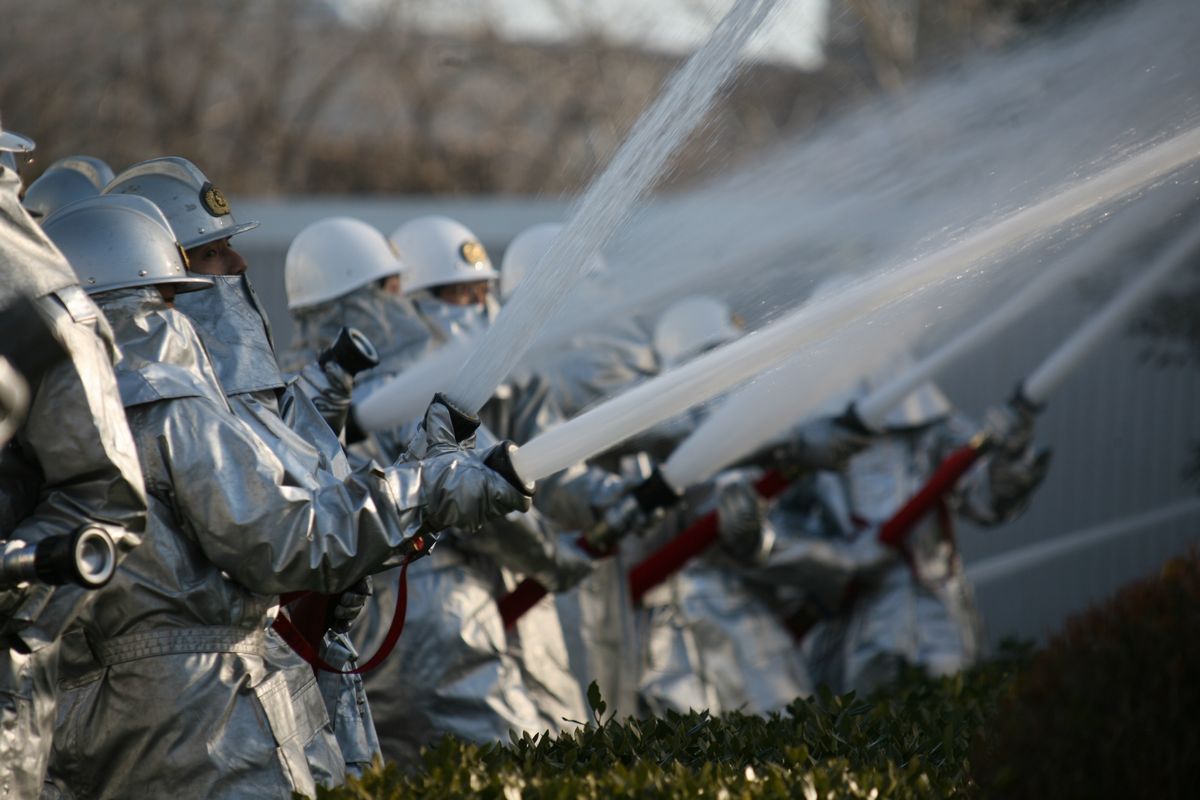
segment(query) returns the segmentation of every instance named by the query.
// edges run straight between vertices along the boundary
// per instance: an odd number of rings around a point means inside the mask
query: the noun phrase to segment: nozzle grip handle
[[[516,444],[506,439],[491,449],[484,459],[484,465],[503,476],[515,489],[529,497],[533,497],[535,486],[531,483],[527,483],[518,473],[513,462],[512,456],[517,450]]]
[[[434,395],[433,402],[443,405],[448,410],[451,420],[456,441],[461,443],[474,435],[481,423],[479,417],[464,410],[451,401],[446,394],[439,392]]]
[[[655,469],[647,479],[633,488],[630,492],[644,513],[651,514],[660,509],[670,508],[678,503],[681,499],[681,494],[674,489],[662,474],[661,470]]]
[[[855,403],[851,401],[842,413],[834,419],[835,423],[848,430],[854,433],[866,436],[876,435],[878,432],[871,429],[862,418]]]

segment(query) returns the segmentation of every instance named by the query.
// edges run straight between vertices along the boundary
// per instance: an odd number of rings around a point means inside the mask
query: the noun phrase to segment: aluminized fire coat
[[[959,514],[985,525],[996,525],[1012,515],[1021,503],[993,492],[988,459],[978,465],[962,479],[943,507],[917,526],[907,541],[908,560],[887,556],[873,541],[878,528],[920,489],[946,456],[966,443],[976,428],[955,415],[906,429],[889,431],[851,459],[841,473],[821,472],[794,488],[781,501],[773,517],[781,541],[768,572],[805,590],[805,600],[822,618],[803,641],[814,679],[838,691],[868,691],[894,678],[903,664],[915,665],[935,675],[954,673],[973,662],[978,652],[980,625],[970,585],[966,582],[953,538],[952,517]]]
[[[499,570],[485,561],[440,543],[429,557],[416,562],[409,568],[407,616],[403,635],[388,661],[364,677],[384,756],[407,766],[415,764],[420,749],[448,733],[473,742],[507,741],[510,730],[541,730],[541,719],[523,681],[520,667],[510,653],[495,598],[502,589]],[[365,625],[353,630],[362,652],[375,652],[396,607],[397,574],[379,575]]]
[[[6,305],[19,293],[35,298],[70,358],[51,369],[32,390],[26,421],[0,456],[0,537],[31,542],[52,534],[70,533],[84,524],[100,524],[112,536],[121,558],[137,544],[145,525],[145,499],[140,470],[120,403],[111,364],[118,357],[105,319],[76,284],[75,274],[17,202],[18,177],[0,168],[0,305]],[[93,597],[78,587],[31,586],[0,593],[0,797],[33,798],[40,792],[50,751],[58,665],[57,639]]]
[[[637,712],[640,665],[636,629],[636,614],[628,596],[627,571],[631,565],[628,556],[619,550],[612,556],[596,561],[593,573],[576,588],[553,597],[572,673],[583,688],[596,681],[609,708],[619,715]],[[565,420],[574,417],[591,405],[613,395],[658,372],[658,361],[649,337],[635,321],[625,319],[556,343],[554,350],[534,358],[537,374],[549,391],[549,403]],[[538,505],[564,527],[591,528],[596,522],[596,510],[612,504],[626,487],[647,476],[631,472],[629,481],[614,480],[614,475],[592,466],[576,465],[539,489]],[[623,453],[637,452],[639,443],[636,439],[594,460],[594,464],[621,472]],[[521,620],[521,627],[547,630],[535,616],[537,607]]]
[[[431,556],[413,564],[409,570],[408,607],[404,633],[390,659],[364,677],[384,756],[412,765],[420,749],[447,732],[474,742],[506,741],[509,731],[556,729],[561,716],[578,711],[583,693],[569,670],[566,655],[552,645],[559,626],[553,612],[539,615],[549,633],[544,637],[532,630],[515,642],[507,638],[495,600],[512,585],[504,583],[506,574],[533,575],[553,588],[570,586],[586,575],[592,567],[585,557],[559,542],[553,525],[533,511],[497,518],[469,536],[453,529],[443,532]],[[376,651],[396,609],[397,573],[378,577],[364,624],[352,632],[364,653]],[[485,426],[476,433],[481,449],[495,442]],[[523,663],[518,658],[526,652],[531,659]],[[550,653],[554,658],[535,658]]]
[[[597,401],[615,395],[634,383],[657,374],[659,366],[650,338],[635,321],[630,319],[613,323],[602,328],[573,336],[537,365],[552,389],[554,402],[566,419],[572,418]]]
[[[190,318],[210,355],[215,372],[234,413],[244,421],[294,475],[304,475],[311,489],[351,480],[352,472],[335,431],[294,380],[285,384],[276,365],[268,320],[245,276],[215,276],[213,289],[178,296],[176,306]],[[298,722],[310,726],[299,730],[314,777],[324,785],[342,784],[346,770],[359,775],[378,751],[374,730],[360,676],[328,674],[321,687],[308,664],[268,630],[269,660],[287,675]],[[353,667],[357,656],[344,639],[327,636],[321,657]]]
[[[412,760],[420,746],[449,731],[472,741],[505,740],[509,730],[558,729],[564,716],[579,719],[585,693],[574,672],[554,602],[547,600],[507,638],[494,600],[522,577],[531,576],[553,589],[564,589],[582,579],[591,569],[585,557],[560,541],[556,522],[537,514],[515,514],[493,521],[471,537],[445,535],[429,564],[414,565],[411,572],[410,620],[395,656],[367,678],[367,688],[386,757]],[[504,385],[481,412],[480,441],[497,437],[522,442],[561,419],[550,400],[550,386],[535,375]],[[454,306],[421,292],[414,303],[433,340],[443,343],[478,333],[491,316],[475,307]],[[364,634],[365,640],[380,640],[394,609],[394,578],[379,582],[369,612],[372,630]],[[397,452],[408,435],[403,429],[374,435],[372,439],[384,456]],[[539,486],[539,502],[564,493],[553,481]],[[585,494],[590,488],[578,483],[570,488],[573,498]],[[471,692],[478,696],[469,703],[465,699]]]
[[[639,691],[644,706],[654,713],[707,709],[713,713],[737,710],[760,714],[781,710],[798,697],[810,695],[812,688],[803,660],[769,596],[758,591],[746,573],[754,562],[749,553],[728,553],[719,543],[643,598],[642,631],[642,673]],[[714,508],[714,483],[687,491],[682,509],[669,513],[651,539],[658,544],[683,530],[694,518]],[[717,480],[743,480],[744,475],[724,472]]]
[[[275,612],[278,592],[302,590],[337,593],[403,555],[412,536],[461,520],[477,525],[481,515],[501,513],[523,505],[447,438],[448,418],[429,413],[423,459],[386,468],[365,464],[351,481],[314,485],[311,474],[279,459],[229,408],[191,325],[183,315],[167,308],[153,289],[110,292],[100,299],[126,355],[117,376],[150,496],[150,534],[92,608],[83,629],[103,669],[77,684],[61,717],[52,775],[79,796],[290,797],[293,790],[314,793],[286,676],[265,657],[265,628]]]
[[[354,290],[331,301],[293,311],[295,330],[290,348],[280,361],[287,370],[297,372],[316,360],[320,353],[334,342],[342,327],[352,327],[362,332],[375,347],[380,358],[380,366],[359,374],[358,383],[367,383],[397,374],[427,351],[431,337],[429,330],[421,323],[410,300],[388,293],[373,283]]]

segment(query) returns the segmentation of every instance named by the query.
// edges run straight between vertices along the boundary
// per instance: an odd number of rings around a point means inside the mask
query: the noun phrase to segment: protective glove
[[[378,355],[369,340],[356,329],[343,327],[333,344],[319,355],[316,363],[306,366],[301,372],[302,388],[334,432],[340,435],[346,427],[349,417],[355,376],[361,371],[375,367],[379,362]]]
[[[985,417],[984,426],[996,450],[1015,456],[1023,454],[1029,449],[1032,443],[1035,417],[1033,413],[1022,407],[1017,407],[1010,403],[989,409]]]
[[[777,467],[811,471],[816,470],[839,471],[845,467],[850,458],[870,445],[872,439],[869,434],[849,428],[834,417],[821,417],[802,424],[793,430],[787,441],[774,449],[773,458]]]
[[[608,507],[600,509],[600,521],[585,536],[590,548],[602,551],[609,549],[622,538],[632,532],[644,532],[654,521],[661,519],[666,510],[679,502],[682,497],[667,481],[660,471],[656,469],[645,479],[639,475],[631,480],[620,479],[620,493],[611,493]]]
[[[528,511],[534,487],[523,482],[514,474],[502,474],[487,464],[507,465],[511,473],[510,453],[516,449],[512,442],[502,442],[482,454],[474,449],[474,434],[464,432],[462,412],[452,408],[440,395],[427,409],[421,428],[410,445],[408,457],[419,459],[422,466],[421,501],[423,512],[423,526],[427,532],[436,532],[452,526],[466,532],[476,530],[487,522],[514,511]]]
[[[355,619],[359,616],[373,593],[372,577],[366,576],[340,595],[337,602],[331,612],[330,629],[338,633],[344,633],[348,632]]]
[[[732,479],[719,481],[716,494],[718,527],[718,536],[723,548],[740,560],[752,563],[761,563],[769,553],[773,540],[767,521],[767,504],[758,494],[751,481],[742,476]]]
[[[573,533],[559,535],[554,561],[553,575],[549,575],[550,583],[543,583],[553,593],[562,593],[577,586],[594,572],[595,564],[594,559],[576,544],[576,537]]]
[[[1027,410],[1007,405],[989,411],[985,423],[994,443],[994,449],[988,465],[988,475],[994,511],[1000,519],[1009,518],[1023,507],[1032,493],[1047,475],[1052,453],[1048,448],[1038,449],[1033,446],[1033,433],[1034,415]]]
[[[302,389],[310,398],[313,404],[334,433],[341,434],[345,428],[350,411],[354,381],[352,376],[334,361],[310,364],[301,369]]]

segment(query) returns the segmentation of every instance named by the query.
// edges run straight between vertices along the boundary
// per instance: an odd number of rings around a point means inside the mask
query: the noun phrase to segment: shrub
[[[556,737],[542,735],[514,737],[510,744],[472,745],[446,736],[424,754],[422,765],[413,775],[402,774],[394,765],[380,767],[346,787],[320,793],[320,798],[446,798],[472,796],[510,800],[517,798],[703,797],[722,798],[796,797],[907,798],[969,797],[969,752],[972,736],[991,714],[1018,661],[1009,658],[952,678],[932,680],[913,674],[894,689],[869,699],[826,694],[793,703],[784,713],[764,718],[736,713],[713,717],[703,712],[649,719],[603,720],[604,704],[594,692],[595,723]]]
[[[974,750],[975,776],[987,797],[1194,798],[1200,780],[1200,560],[1196,553],[1169,562],[1158,577],[1129,585],[1109,601],[1071,620],[1011,685],[993,728],[978,737]]]

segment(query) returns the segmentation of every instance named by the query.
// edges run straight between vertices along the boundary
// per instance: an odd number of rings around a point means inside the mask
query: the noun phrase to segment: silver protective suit
[[[384,757],[413,765],[422,746],[432,745],[442,734],[453,734],[470,742],[506,741],[510,731],[559,729],[563,715],[578,719],[584,696],[570,670],[565,647],[554,643],[562,637],[551,601],[544,600],[536,615],[542,627],[535,630],[522,627],[514,638],[507,636],[495,601],[520,577],[533,576],[550,588],[564,588],[580,581],[590,570],[590,560],[559,538],[556,528],[534,510],[495,519],[470,536],[452,529],[443,532],[432,554],[409,567],[406,623],[396,651],[378,668],[364,677]],[[364,623],[352,632],[363,653],[375,653],[383,640],[396,608],[399,574],[397,570],[377,578]],[[476,431],[481,449],[496,441],[485,426]]]
[[[295,329],[291,346],[280,362],[287,370],[298,372],[317,360],[318,356],[335,341],[342,327],[357,328],[375,346],[380,359],[379,366],[358,376],[358,383],[367,383],[397,374],[428,350],[431,334],[418,318],[412,303],[406,298],[386,292],[372,282],[328,302],[292,311]]]
[[[538,370],[552,387],[555,403],[565,418],[573,418],[595,402],[617,394],[634,383],[657,374],[659,366],[650,338],[636,321],[627,319],[572,336],[562,343],[556,342],[554,352],[537,361]]]
[[[958,415],[929,418],[926,413],[914,426],[889,430],[852,458],[841,472],[819,472],[789,489],[776,507],[772,518],[779,542],[760,576],[802,590],[791,602],[791,612],[815,622],[804,639],[804,649],[815,680],[837,691],[869,691],[893,679],[904,665],[918,666],[933,675],[950,674],[972,664],[979,652],[980,624],[971,589],[965,579],[953,536],[953,516],[961,515],[983,525],[996,525],[1017,512],[1019,499],[995,493],[987,458],[963,477],[952,494],[910,533],[904,559],[876,543],[878,528],[918,492],[946,456],[966,443],[977,429]]]
[[[51,772],[58,785],[80,797],[290,797],[292,792],[315,793],[287,677],[267,656],[266,628],[276,612],[279,593],[302,590],[335,593],[398,560],[411,548],[411,539],[460,520],[469,526],[526,504],[453,444],[448,415],[434,407],[427,416],[425,436],[415,459],[386,468],[365,464],[348,481],[324,480],[298,459],[281,460],[231,411],[194,329],[183,314],[168,308],[152,288],[109,292],[99,299],[124,352],[117,379],[144,472],[150,504],[149,535],[93,607],[84,625],[88,648],[103,668],[78,680],[63,704]]]
[[[337,435],[325,415],[293,381],[285,384],[276,364],[269,323],[246,276],[213,276],[214,289],[180,295],[175,306],[189,317],[208,350],[216,375],[234,413],[243,420],[285,465],[295,473],[309,472],[312,486],[345,482],[352,472]],[[298,722],[310,727],[299,730],[314,777],[324,785],[342,784],[346,770],[359,775],[379,751],[360,676],[325,673],[321,687],[308,664],[271,630],[267,632],[269,661],[287,675]],[[357,654],[345,638],[327,634],[321,658],[342,668],[356,666]]]
[[[552,600],[544,600],[534,614],[537,628],[524,621],[514,633],[506,634],[495,600],[524,576],[534,576],[552,588],[565,588],[581,579],[591,567],[584,556],[561,542],[557,528],[544,515],[512,514],[494,521],[470,537],[446,531],[432,555],[409,568],[408,616],[403,636],[392,657],[365,679],[385,757],[412,764],[421,748],[447,732],[475,742],[506,741],[510,731],[559,729],[562,717],[580,718],[584,694],[573,674]],[[479,415],[484,423],[477,434],[482,442],[502,438],[523,441],[558,417],[546,406],[548,394],[545,384],[532,380],[503,388]],[[489,317],[481,308],[449,305],[424,292],[414,301],[422,323],[435,343],[454,341],[479,333]],[[367,614],[368,624],[354,634],[364,652],[375,652],[394,614],[398,575],[379,580]],[[373,436],[375,445],[385,457],[398,451],[411,432],[402,428]]]
[[[137,544],[145,525],[145,498],[139,466],[117,392],[112,366],[117,357],[110,329],[94,304],[77,286],[74,273],[17,202],[18,179],[10,170],[0,170],[0,305],[7,305],[18,293],[33,298],[69,355],[34,386],[25,422],[0,455],[0,538],[32,542],[53,534],[69,534],[85,524],[101,525],[113,538],[121,558]],[[56,642],[94,595],[72,586],[30,585],[0,592],[0,780],[0,797],[33,798],[40,793],[50,751],[59,660]]]
[[[442,542],[428,556],[409,567],[405,630],[393,654],[377,669],[364,676],[384,756],[408,767],[416,763],[421,747],[433,745],[441,736],[449,733],[471,742],[507,741],[510,730],[541,730],[541,720],[522,679],[520,668],[510,653],[494,597],[502,590],[498,568]],[[365,623],[353,631],[362,652],[376,652],[396,608],[397,574],[378,576]]]
[[[768,594],[759,591],[746,570],[758,563],[760,547],[733,549],[716,544],[674,576],[646,594],[642,606],[642,671],[638,693],[645,708],[654,713],[707,709],[714,714],[736,710],[759,714],[779,711],[798,697],[810,695],[812,686],[802,658]],[[722,481],[750,481],[750,475],[728,471],[709,483],[688,490],[680,507],[667,514],[645,542],[647,551],[683,531],[697,516],[718,509],[716,488]]]
[[[554,599],[572,672],[583,688],[595,680],[609,709],[620,715],[636,713],[640,667],[637,647],[636,614],[628,595],[627,571],[631,565],[627,548],[618,547],[612,555],[596,561],[592,575],[574,589],[555,595]],[[537,375],[549,391],[549,404],[566,420],[658,371],[658,361],[648,335],[635,321],[626,319],[555,342],[554,349],[533,357]],[[631,442],[597,458],[594,463],[627,478],[619,481],[602,469],[580,465],[558,475],[539,491],[538,505],[564,527],[590,529],[598,522],[596,511],[612,505],[626,487],[648,476],[636,457],[621,455],[638,451],[638,442]],[[521,625],[532,627],[538,623],[522,619]]]

